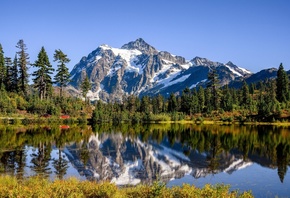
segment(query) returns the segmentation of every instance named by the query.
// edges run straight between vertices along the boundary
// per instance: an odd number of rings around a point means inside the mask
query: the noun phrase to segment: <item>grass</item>
[[[104,182],[80,181],[74,178],[72,178],[65,180],[59,180],[51,181],[38,177],[33,177],[22,180],[19,180],[14,177],[8,176],[0,176],[0,197],[17,197],[21,198],[38,197],[68,197],[109,198],[132,198],[138,197],[147,198],[162,197],[166,198],[199,197],[212,197],[216,198],[223,197],[253,197],[251,192],[246,192],[240,193],[236,191],[230,191],[228,185],[214,185],[216,186],[206,185],[202,188],[198,188],[185,184],[181,187],[178,186],[171,188],[166,187],[164,183],[155,182],[151,185],[142,185],[118,188],[116,185],[108,182]]]

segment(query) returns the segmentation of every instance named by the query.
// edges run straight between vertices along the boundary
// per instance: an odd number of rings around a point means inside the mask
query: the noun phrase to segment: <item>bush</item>
[[[170,121],[171,120],[170,116],[169,116],[165,114],[154,114],[151,116],[151,120],[154,121],[160,122],[163,121]]]
[[[183,185],[182,187],[176,186],[168,189],[163,182],[155,182],[151,185],[140,185],[132,187],[127,187],[119,188],[114,184],[107,182],[102,182],[98,183],[90,181],[80,181],[73,178],[66,180],[56,180],[52,182],[46,179],[39,177],[33,177],[22,180],[18,180],[14,177],[8,176],[0,176],[0,197],[18,197],[22,198],[29,197],[59,197],[76,197],[99,198],[130,198],[141,197],[146,198],[163,197],[170,198],[193,197],[212,197],[216,198],[223,197],[253,197],[250,192],[245,192],[240,195],[237,191],[229,192],[229,186],[223,185],[218,185],[212,186],[207,184],[202,188],[197,188],[188,184]]]

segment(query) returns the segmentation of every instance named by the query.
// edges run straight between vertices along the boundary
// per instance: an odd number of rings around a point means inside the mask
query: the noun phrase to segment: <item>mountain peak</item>
[[[227,66],[233,69],[238,72],[243,76],[250,74],[251,74],[253,73],[248,70],[240,67],[239,67],[232,62],[230,60],[229,62],[224,65]]]
[[[197,56],[191,60],[191,63],[192,61],[193,65],[198,66],[217,66],[218,64],[217,62],[213,62],[205,58],[203,58]]]
[[[229,62],[224,65],[226,65],[232,67],[236,67],[238,66],[233,63],[234,62],[229,61]]]
[[[121,49],[125,49],[132,50],[136,49],[144,53],[148,54],[153,53],[157,53],[157,50],[153,47],[147,43],[141,38],[136,39],[138,40],[132,41],[122,46]]]

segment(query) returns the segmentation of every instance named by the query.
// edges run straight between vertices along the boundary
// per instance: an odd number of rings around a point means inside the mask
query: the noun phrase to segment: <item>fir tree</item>
[[[191,103],[191,113],[196,114],[194,113],[199,113],[200,111],[200,106],[198,96],[197,90],[195,88],[192,92]]]
[[[130,95],[127,100],[127,107],[128,111],[132,113],[136,111],[137,107],[136,108],[136,103],[137,97],[133,95]]]
[[[203,112],[203,111],[205,107],[205,99],[204,88],[200,86],[198,90],[198,99],[199,109],[199,113]]]
[[[251,83],[249,87],[249,91],[251,95],[253,95],[256,88],[255,89],[255,84],[253,83]]]
[[[158,94],[156,98],[155,96],[156,102],[157,108],[156,106],[157,110],[157,113],[160,113],[164,111],[164,99],[162,95],[160,94]]]
[[[150,113],[152,108],[151,107],[150,103],[151,103],[150,97],[148,96],[143,96],[141,99],[141,104],[140,108],[141,112],[146,113]]]
[[[15,55],[15,56],[11,70],[11,91],[17,93],[18,91],[18,64],[17,55]]]
[[[187,114],[191,114],[192,104],[192,97],[190,89],[187,87],[183,90],[181,98],[181,111],[186,113]]]
[[[229,88],[227,84],[222,91],[223,91],[223,93],[221,99],[221,108],[225,111],[232,111],[233,109],[233,99]]]
[[[176,97],[174,94],[175,93],[171,93],[169,98],[168,101],[168,112],[175,112],[179,109],[178,108]]]
[[[29,56],[27,52],[26,52],[27,50],[26,45],[22,39],[20,40],[19,40],[16,46],[19,50],[17,53],[19,57],[18,61],[19,73],[19,80],[20,86],[19,84],[20,90],[24,95],[27,95],[28,77],[29,77],[28,74]]]
[[[6,90],[11,92],[12,90],[12,79],[13,81],[12,76],[12,62],[10,57],[5,57],[5,63],[6,71],[5,80],[3,84],[5,85]]]
[[[267,86],[267,89],[266,89],[268,101],[266,101],[268,104],[271,112],[275,114],[280,113],[280,104],[276,98],[276,91],[275,93],[276,88],[276,84],[274,80],[271,80]]]
[[[277,100],[280,102],[286,102],[289,98],[289,80],[287,74],[284,70],[283,64],[281,63],[278,70],[277,75],[276,84],[277,88],[276,90]]]
[[[66,63],[70,62],[70,59],[68,59],[66,54],[65,54],[60,50],[55,50],[54,59],[55,63],[57,60],[59,64],[56,66],[58,67],[56,71],[57,71],[57,73],[54,78],[55,82],[59,84],[60,88],[60,95],[62,98],[63,92],[63,88],[67,86],[67,85],[70,81],[70,74],[67,67],[66,68]]]
[[[205,100],[205,106],[204,111],[208,113],[210,113],[213,109],[213,107],[212,100],[213,102],[212,98],[212,94],[211,89],[207,87],[204,92]]]
[[[33,65],[33,66],[39,68],[32,74],[35,78],[33,79],[34,85],[34,87],[38,89],[39,95],[39,97],[41,100],[52,94],[50,92],[52,88],[52,80],[50,75],[51,75],[54,69],[52,67],[49,61],[49,59],[45,50],[43,46],[38,54],[38,58]]]
[[[88,77],[86,76],[82,82],[81,85],[82,95],[85,99],[86,101],[86,96],[88,92],[91,88],[91,84]]]
[[[250,107],[251,100],[250,95],[249,88],[246,82],[247,81],[243,81],[243,84],[241,92],[242,92],[241,97],[241,107],[242,105],[245,109],[249,109]]]
[[[0,46],[0,90],[4,85],[5,80],[6,76],[4,75],[6,75],[5,62],[4,54],[3,49],[1,43]]]
[[[213,110],[217,110],[219,107],[220,98],[219,89],[219,84],[218,75],[216,69],[217,68],[215,68],[210,71],[209,70],[208,77],[208,82],[207,87],[210,89],[212,97],[211,98],[211,105],[213,108]]]

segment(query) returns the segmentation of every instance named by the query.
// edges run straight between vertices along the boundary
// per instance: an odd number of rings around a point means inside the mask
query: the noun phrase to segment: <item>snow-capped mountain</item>
[[[168,141],[164,140],[160,143],[153,141],[143,142],[137,138],[124,137],[120,132],[113,134],[98,134],[91,136],[89,142],[85,145],[85,149],[89,150],[87,162],[84,164],[82,160],[83,157],[80,148],[84,148],[84,145],[74,145],[68,146],[65,150],[66,155],[72,164],[81,175],[91,180],[107,180],[115,183],[118,185],[135,185],[141,183],[151,183],[158,178],[160,180],[166,182],[186,176],[191,176],[194,178],[206,177],[208,175],[224,172],[230,174],[253,164],[253,162],[244,160],[240,154],[236,154],[223,152],[219,156],[219,165],[211,169],[210,153],[200,153],[197,151],[191,151],[188,156],[183,153],[182,145],[176,142],[173,148]]]
[[[92,89],[88,95],[92,100],[97,99],[101,99],[107,101],[121,100],[122,96],[133,94],[138,96],[147,95],[155,95],[159,93],[166,96],[171,93],[179,92],[188,87],[193,88],[206,81],[208,73],[211,69],[216,68],[222,86],[238,78],[245,77],[251,75],[251,72],[235,65],[231,61],[225,64],[211,61],[205,58],[196,57],[191,60],[186,60],[182,56],[177,56],[165,51],[159,51],[140,38],[135,41],[130,42],[124,45],[120,48],[116,48],[106,45],[102,45],[90,53],[87,57],[83,57],[75,66],[71,72],[72,80],[71,84],[74,88],[79,89],[80,83],[85,76],[88,76],[92,84]]]

